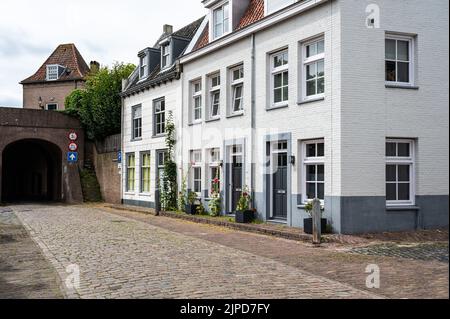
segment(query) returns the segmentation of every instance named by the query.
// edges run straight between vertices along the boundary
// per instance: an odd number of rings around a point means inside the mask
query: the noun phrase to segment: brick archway
[[[0,108],[0,202],[7,200],[3,196],[7,197],[16,191],[21,189],[26,192],[18,192],[23,196],[12,196],[17,200],[25,200],[32,199],[32,194],[36,195],[36,199],[43,199],[47,197],[52,200],[56,200],[69,203],[78,203],[83,201],[79,172],[79,168],[83,167],[84,157],[84,132],[79,122],[75,119],[58,112],[23,109]],[[22,177],[23,179],[35,183],[34,194],[29,187],[26,191],[20,186],[9,184],[11,180],[3,167],[5,161],[13,171],[17,171],[14,162],[20,163],[31,175],[34,167],[35,176]],[[68,163],[67,158],[69,141],[68,134],[74,130],[78,136],[77,142],[79,159],[78,163]],[[48,169],[36,169],[39,168],[48,167],[50,162],[56,163],[57,171],[50,167],[52,180],[58,180],[61,184],[54,184],[49,188],[44,180],[50,178],[43,176],[48,173]],[[32,152],[38,152],[40,165],[26,165],[32,161]],[[39,183],[42,187],[41,196],[37,196],[39,188]],[[11,188],[4,191],[4,187]]]

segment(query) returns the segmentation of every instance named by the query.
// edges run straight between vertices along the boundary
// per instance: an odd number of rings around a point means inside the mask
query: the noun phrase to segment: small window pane
[[[401,82],[408,83],[409,81],[409,63],[402,62],[398,62],[397,64],[398,68],[398,80],[396,81]]]
[[[306,149],[307,147],[307,157],[316,157],[316,144],[307,144]]]
[[[318,143],[317,146],[317,156],[320,157],[324,157],[325,155],[324,143]]]
[[[392,60],[396,60],[396,40],[386,39],[385,49],[385,53],[386,59]]]
[[[386,168],[386,181],[389,182],[395,182],[397,178],[396,165],[387,165]]]
[[[306,56],[309,57],[313,56],[317,54],[317,45],[318,44],[314,43],[310,45],[309,44],[306,48],[306,52],[307,50]]]
[[[280,87],[279,89],[275,89],[274,92],[274,102],[277,103],[282,102],[282,90]]]
[[[396,62],[390,61],[386,61],[386,81],[395,82],[396,80]]]
[[[386,199],[389,201],[393,201],[397,200],[397,193],[396,195],[397,189],[396,184],[395,184],[390,183],[386,184]]]
[[[317,76],[319,77],[323,77],[324,75],[324,61],[322,60],[318,62],[317,63]]]
[[[288,100],[289,90],[287,86],[286,86],[284,87],[283,88],[283,101],[287,101]]]
[[[317,198],[321,200],[324,200],[325,198],[324,193],[325,185],[324,183],[320,183],[318,184],[317,185]]]
[[[307,175],[306,177],[307,181],[316,181],[316,165],[308,165],[307,168]]]
[[[409,42],[407,41],[397,41],[397,59],[400,61],[409,61]]]
[[[325,89],[324,80],[324,78],[319,78],[317,81],[317,94],[321,94],[324,93]]]
[[[386,143],[386,156],[391,157],[395,157],[397,155],[396,150],[396,143]]]
[[[317,95],[316,94],[316,81],[312,80],[314,81],[308,81],[306,84],[307,88],[306,90],[307,96]]]
[[[315,64],[310,64],[306,66],[307,80],[314,79],[316,76],[316,64],[314,63]]]
[[[307,199],[314,199],[316,196],[316,184],[314,183],[307,183],[306,185],[307,191],[306,189],[307,195],[306,193]]]
[[[398,181],[401,182],[409,182],[410,180],[410,166],[408,165],[399,165],[398,168]]]
[[[325,181],[325,178],[324,165],[318,165],[317,168],[317,181]]]
[[[324,40],[322,40],[318,42],[317,45],[317,54],[325,53],[324,52]]]
[[[408,183],[400,183],[402,184],[398,184],[398,200],[402,200],[407,201],[405,200],[410,200],[410,184]]]
[[[282,74],[276,74],[274,77],[274,87],[277,88],[281,87],[282,85]]]
[[[398,156],[401,157],[410,157],[410,144],[408,143],[398,143]]]

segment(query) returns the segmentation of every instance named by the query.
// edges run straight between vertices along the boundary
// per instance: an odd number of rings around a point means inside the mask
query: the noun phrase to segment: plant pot
[[[196,215],[197,213],[197,207],[200,205],[191,204],[187,204],[185,207],[185,212],[188,214],[192,215]]]
[[[304,221],[304,232],[307,234],[312,234],[313,232],[313,219],[311,218],[305,218]],[[323,218],[321,220],[321,233],[325,233],[326,232],[327,224],[327,219]]]
[[[247,211],[236,211],[235,214],[235,221],[238,223],[251,223],[255,219],[255,215],[254,211],[250,210],[245,210]]]

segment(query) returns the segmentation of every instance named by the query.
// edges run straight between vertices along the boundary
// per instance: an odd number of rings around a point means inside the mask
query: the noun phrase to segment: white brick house
[[[261,219],[303,227],[304,203],[316,196],[323,201],[326,217],[335,232],[348,233],[390,231],[448,226],[448,158],[449,154],[448,61],[448,3],[442,0],[430,1],[291,0],[203,0],[207,15],[180,61],[183,71],[179,82],[181,98],[177,120],[182,139],[179,144],[179,164],[186,173],[191,165],[189,187],[207,204],[211,178],[220,169],[224,213],[233,213],[240,190],[248,185],[254,196],[254,205]]]

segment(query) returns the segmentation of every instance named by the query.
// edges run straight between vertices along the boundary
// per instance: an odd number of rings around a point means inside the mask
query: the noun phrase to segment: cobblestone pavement
[[[29,237],[26,231],[12,211],[4,207],[0,207],[0,299],[17,299],[36,298],[49,299],[62,298],[63,296],[59,289],[58,276],[48,261],[46,260],[38,246]]]
[[[80,288],[75,291],[67,290],[66,294],[70,297],[93,298],[376,298],[374,294],[357,289],[349,285],[306,272],[300,269],[275,260],[192,236],[175,232],[134,219],[108,213],[92,207],[70,206],[13,206],[13,210],[52,263],[65,283],[67,265],[78,264],[81,273]],[[262,237],[255,236],[249,239],[257,240]]]
[[[409,244],[405,245],[399,244],[389,244],[373,245],[366,247],[360,247],[351,249],[349,252],[366,255],[383,256],[403,258],[418,260],[435,260],[447,263],[449,262],[449,256],[448,243],[445,244],[441,243],[432,243],[430,244]]]

